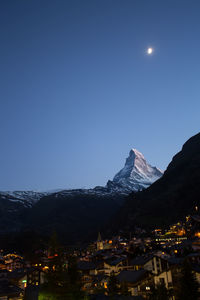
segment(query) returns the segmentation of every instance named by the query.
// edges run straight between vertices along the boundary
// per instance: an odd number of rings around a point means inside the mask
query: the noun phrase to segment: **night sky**
[[[1,146],[0,165],[0,190],[49,190],[57,188],[69,188],[92,187],[96,185],[105,185],[123,165],[130,149],[135,148],[142,152],[150,163],[164,170],[173,156],[187,139],[199,131],[200,111],[200,0],[194,0],[78,0],[1,0],[0,5],[0,106],[1,110],[0,127]],[[153,47],[154,51],[151,55],[147,55],[147,47]]]

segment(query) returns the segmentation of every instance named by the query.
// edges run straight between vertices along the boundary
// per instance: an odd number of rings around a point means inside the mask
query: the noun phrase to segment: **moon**
[[[153,53],[153,48],[151,47],[150,46],[147,50],[147,54],[150,55]]]

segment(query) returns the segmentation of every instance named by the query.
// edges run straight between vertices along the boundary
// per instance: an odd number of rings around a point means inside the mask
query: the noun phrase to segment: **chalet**
[[[131,270],[123,270],[117,277],[118,282],[119,280],[120,285],[124,283],[126,283],[127,286],[129,291],[130,291],[132,296],[139,296],[146,295],[150,290],[150,286],[152,283],[151,275],[150,274],[147,270],[142,270],[142,269],[137,271]]]
[[[104,262],[104,270],[105,274],[109,275],[114,273],[115,274],[119,274],[120,271],[124,269],[124,266],[127,265],[126,260],[126,258],[120,257],[113,257],[109,259]]]
[[[17,269],[12,272],[8,272],[8,278],[11,283],[16,285],[22,289],[24,290],[27,286],[27,273],[25,269],[21,268],[22,269]]]
[[[79,261],[77,265],[77,268],[81,275],[82,287],[82,288],[84,291],[88,291],[91,290],[93,281],[93,277],[95,274],[96,276],[98,272],[97,269],[97,265],[95,263],[87,261]]]
[[[25,268],[17,269],[12,272],[8,272],[8,278],[11,283],[16,285],[23,289],[23,290],[29,286],[38,286],[43,283],[44,283],[44,275],[41,271],[40,269],[32,267],[33,268]]]
[[[154,282],[155,286],[160,284],[164,284],[165,286],[168,290],[172,289],[173,285],[172,278],[172,273],[170,269],[168,270],[167,270],[156,275],[154,275]]]
[[[150,271],[154,274],[159,274],[165,270],[167,270],[169,267],[168,261],[158,256],[154,255],[149,255],[145,256],[139,256],[133,259],[130,263],[130,264],[133,268],[133,270],[140,270],[142,269]]]
[[[38,268],[32,267],[27,269],[27,286],[31,285],[33,286],[37,286],[43,283],[44,283],[44,273]]]
[[[107,288],[108,278],[105,274],[99,274],[94,276],[93,277],[93,285],[94,289],[97,288],[95,289]]]
[[[97,270],[97,264],[89,261],[79,261],[77,265],[77,267],[79,271],[82,275],[97,275],[98,271]]]
[[[22,268],[24,267],[25,263],[22,257],[21,257],[17,255],[12,254],[8,254],[10,255],[5,256],[5,265],[7,270],[10,271],[14,271],[15,269]]]

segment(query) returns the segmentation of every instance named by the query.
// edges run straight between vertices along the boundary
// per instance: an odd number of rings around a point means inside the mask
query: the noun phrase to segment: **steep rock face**
[[[131,191],[136,191],[149,187],[150,185],[161,177],[163,173],[158,169],[156,167],[152,167],[151,165],[147,163],[142,153],[135,149],[131,149],[129,156],[126,160],[126,162],[124,168],[119,171],[114,177],[113,181],[115,184],[119,184],[125,188],[127,188]]]
[[[199,206],[200,192],[200,133],[199,133],[187,141],[183,146],[181,151],[174,156],[171,162],[168,166],[163,176],[157,181],[150,186],[150,187],[143,191],[129,196],[120,213],[115,220],[119,227],[133,228],[135,224],[146,225],[154,227],[169,224],[178,220],[191,213],[193,209],[196,205]]]

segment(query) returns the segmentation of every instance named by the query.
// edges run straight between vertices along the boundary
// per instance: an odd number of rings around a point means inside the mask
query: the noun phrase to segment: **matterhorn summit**
[[[161,177],[163,174],[159,169],[148,164],[144,157],[142,153],[135,149],[131,149],[131,150],[127,159],[126,160],[125,165],[114,177],[112,182],[108,182],[108,185],[120,186],[122,188],[126,190],[133,191],[137,191],[146,188]]]
[[[27,191],[14,191],[0,192],[0,209],[3,213],[0,219],[0,233],[19,232],[24,229],[29,228],[32,230],[43,230],[44,234],[49,233],[56,228],[69,228],[69,232],[65,236],[72,236],[73,241],[74,235],[80,240],[84,232],[91,229],[98,230],[99,226],[104,224],[106,219],[106,223],[110,217],[122,207],[127,195],[134,191],[139,191],[150,186],[151,184],[162,176],[162,172],[156,168],[147,163],[143,155],[135,149],[131,150],[123,168],[114,176],[113,181],[109,180],[105,186],[97,186],[94,188],[82,189],[68,189],[43,192]],[[64,220],[69,220],[67,227]],[[52,217],[50,221],[49,217],[49,213]],[[38,218],[39,214],[43,218]],[[76,235],[78,231],[80,235]]]
[[[142,153],[135,149],[131,149],[131,150],[127,159],[125,165],[114,177],[112,181],[110,179],[105,186],[98,186],[94,188],[84,189],[72,189],[60,190],[49,192],[42,192],[24,191],[4,192],[0,192],[0,203],[2,199],[2,201],[10,203],[10,205],[18,206],[20,210],[23,207],[30,208],[36,204],[41,199],[45,197],[51,196],[56,198],[59,197],[77,197],[81,195],[93,197],[98,197],[122,195],[127,195],[133,191],[138,191],[148,187],[154,182],[160,178],[163,174],[160,170],[154,167],[147,163]],[[15,209],[17,211],[16,206]]]

